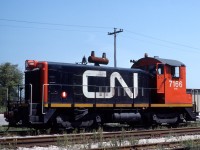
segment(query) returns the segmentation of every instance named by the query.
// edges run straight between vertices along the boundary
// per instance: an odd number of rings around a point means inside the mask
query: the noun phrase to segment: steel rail
[[[0,138],[0,145],[5,147],[11,145],[18,147],[22,147],[41,146],[56,145],[59,143],[68,141],[67,142],[67,144],[88,144],[85,142],[91,141],[92,143],[99,142],[108,142],[113,139],[118,140],[116,139],[125,140],[129,138],[133,138],[135,140],[144,139],[148,139],[154,137],[159,137],[172,136],[191,135],[195,135],[200,134],[200,127],[193,127],[191,128],[183,128],[154,130],[145,130],[131,131],[111,132],[102,132],[86,133],[74,134],[50,135],[36,136],[16,137],[4,137]]]

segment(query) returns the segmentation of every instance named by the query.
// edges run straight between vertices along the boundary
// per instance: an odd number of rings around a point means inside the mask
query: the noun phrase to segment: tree
[[[23,75],[22,70],[21,72],[18,68],[18,65],[14,65],[8,62],[7,62],[0,65],[0,104],[4,104],[6,99],[7,93],[7,88],[9,93],[9,98],[14,98],[12,97],[17,96],[17,85],[23,84],[22,83]]]

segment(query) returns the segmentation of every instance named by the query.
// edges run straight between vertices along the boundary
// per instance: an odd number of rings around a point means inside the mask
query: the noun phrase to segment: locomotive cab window
[[[179,78],[180,76],[180,70],[178,66],[171,66],[171,73],[172,77]]]
[[[158,74],[164,74],[164,64],[158,64],[157,73]]]
[[[154,76],[156,73],[156,65],[150,65],[148,69],[149,69],[149,73],[153,74]]]

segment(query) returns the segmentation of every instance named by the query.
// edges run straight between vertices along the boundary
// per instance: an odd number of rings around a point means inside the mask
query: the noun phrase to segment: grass
[[[131,136],[127,136],[125,130],[122,129],[121,136],[119,137],[115,136],[111,138],[107,139],[104,139],[103,135],[103,131],[104,130],[100,129],[97,131],[93,131],[93,138],[88,140],[86,136],[82,134],[82,136],[80,133],[80,137],[83,144],[76,144],[76,141],[71,142],[69,135],[64,141],[58,141],[58,147],[61,146],[62,148],[81,149],[81,150],[84,149],[100,148],[105,149],[108,147],[113,148],[113,149],[118,146],[129,145],[134,145],[138,143],[138,139],[135,137]],[[165,137],[165,142],[166,142],[172,138],[173,138],[180,141],[181,144],[182,142],[183,147],[187,149],[196,149],[197,147],[200,149],[199,147],[200,145],[198,145],[192,140],[188,140],[182,141],[182,138],[174,133],[172,132],[170,132],[168,136]],[[163,146],[159,146],[158,145],[157,149],[161,150],[165,148]],[[84,134],[84,131],[83,132]]]
[[[66,148],[70,149],[81,149],[79,150],[86,149],[91,149],[95,147],[102,148],[102,149],[106,149],[106,147],[114,148],[118,146],[122,146],[126,143],[130,144],[128,145],[133,145],[137,143],[138,141],[135,137],[129,136],[131,137],[127,137],[126,134],[125,130],[122,130],[121,136],[119,137],[115,136],[108,139],[105,139],[103,136],[103,131],[100,127],[97,131],[93,131],[92,134],[93,134],[92,139],[89,139],[85,134],[84,136],[85,131],[83,129],[83,132],[79,133],[80,135],[80,140],[82,144],[76,144],[76,141],[72,141],[71,139],[73,138],[73,134],[71,135],[67,135],[63,138],[57,138],[57,144],[56,146],[60,147],[62,149]]]
[[[61,138],[57,138],[57,142],[56,146],[60,147],[60,149],[66,149],[64,148],[72,149],[77,147],[81,149],[91,149],[94,145],[98,145],[99,148],[113,147],[120,146],[125,145],[123,144],[134,145],[138,143],[138,142],[137,138],[132,136],[128,137],[126,134],[126,130],[125,130],[122,128],[121,136],[119,137],[113,137],[109,139],[104,139],[103,136],[103,130],[104,129],[100,128],[96,131],[97,130],[93,130],[93,136],[92,140],[87,138],[84,134],[86,130],[82,130],[80,136],[82,142],[80,142],[85,144],[76,144],[76,141],[71,141],[72,137],[73,139],[73,134],[71,135],[67,135]],[[184,148],[185,146],[187,149],[191,149],[197,146],[193,141],[194,140],[183,141]],[[178,136],[172,132],[169,132],[169,134],[166,138],[166,142],[169,139],[173,138],[171,137],[175,137],[179,138],[179,136]],[[14,128],[12,127],[8,130],[17,130],[21,131],[26,130],[30,130],[30,128]],[[0,131],[6,131],[8,127],[4,126],[0,126]],[[78,130],[74,130],[73,133],[76,134],[80,132]],[[198,122],[194,124],[196,125],[194,126],[200,126],[200,123]],[[165,125],[164,127],[159,127],[159,129],[166,129]],[[162,146],[159,146],[158,149],[163,149]],[[0,144],[0,149],[2,148]],[[13,147],[15,146],[14,144]]]
[[[184,140],[186,141],[182,141],[182,143],[183,147],[187,150],[197,150],[198,149],[199,150],[200,148],[199,149],[199,144],[197,144],[193,141],[195,140]]]
[[[106,147],[110,147],[114,149],[114,148],[118,146],[129,145],[134,145],[138,143],[138,139],[136,137],[130,136],[126,136],[126,134],[125,130],[122,130],[120,138],[115,136],[109,139],[104,139],[103,136],[103,131],[101,128],[97,130],[99,131],[93,131],[93,137],[92,139],[88,139],[86,135],[84,135],[85,131],[83,130],[84,131],[80,133],[80,139],[82,144],[76,144],[76,141],[72,141],[71,139],[73,139],[73,134],[69,135],[70,134],[67,134],[63,137],[58,137],[57,140],[56,146],[60,147],[58,148],[63,150],[67,148],[68,149],[91,149],[95,147],[106,149]],[[187,149],[192,149],[200,146],[192,140],[188,140],[186,141],[181,141],[183,146]],[[181,140],[181,138],[173,133],[169,133],[169,135],[170,136],[166,137],[166,141],[169,139],[176,136],[177,140]],[[6,127],[0,127],[0,131],[5,131]],[[162,146],[159,146],[156,148],[160,150],[165,149]],[[13,145],[9,145],[11,149],[15,147],[16,146],[14,143]],[[2,149],[4,145],[0,145],[0,149]],[[74,131],[74,135],[77,134],[77,131]],[[10,128],[13,129],[17,129],[15,128]]]

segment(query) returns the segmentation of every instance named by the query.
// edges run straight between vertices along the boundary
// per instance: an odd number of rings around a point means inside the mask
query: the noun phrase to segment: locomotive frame
[[[132,126],[140,124],[144,125],[163,124],[169,124],[173,125],[188,121],[195,120],[195,115],[193,109],[191,94],[186,94],[186,67],[182,62],[168,59],[162,59],[158,57],[148,57],[147,55],[135,62],[130,69],[101,66],[99,64],[107,64],[108,60],[103,53],[102,58],[95,56],[93,51],[88,60],[95,65],[86,65],[85,57],[82,64],[59,63],[42,61],[26,60],[25,83],[25,101],[9,102],[7,111],[4,116],[11,126],[23,125],[37,128],[62,127],[67,129],[87,127],[97,127],[105,123],[111,123],[115,122],[122,123],[126,123]]]

